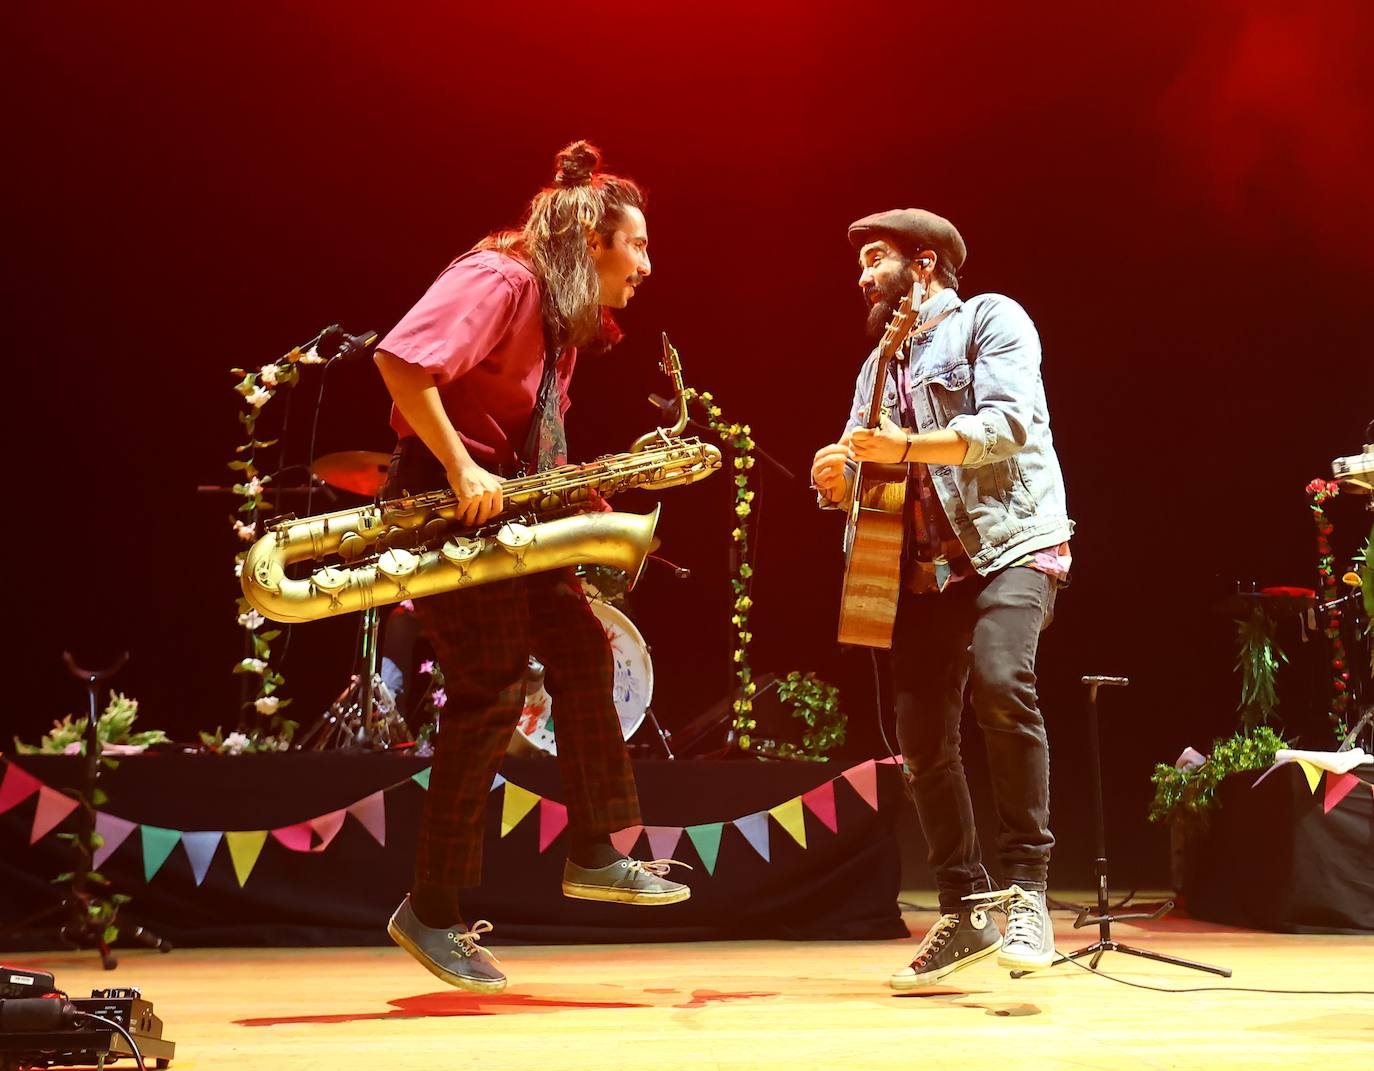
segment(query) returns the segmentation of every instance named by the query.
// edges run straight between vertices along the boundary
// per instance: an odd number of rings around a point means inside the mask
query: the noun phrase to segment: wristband
[[[901,459],[901,463],[908,463],[909,452],[914,444],[914,438],[913,433],[909,430],[905,430],[906,440],[906,446]]]

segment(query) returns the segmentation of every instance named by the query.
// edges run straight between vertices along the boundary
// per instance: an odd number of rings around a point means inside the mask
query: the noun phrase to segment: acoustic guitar
[[[839,643],[890,649],[901,583],[901,561],[908,466],[860,463],[855,479],[853,501],[847,522],[844,546],[846,557],[838,635]],[[878,348],[873,391],[866,423],[867,428],[878,428],[883,411],[884,389],[892,359],[918,323],[920,290],[918,284],[903,298],[887,324]]]

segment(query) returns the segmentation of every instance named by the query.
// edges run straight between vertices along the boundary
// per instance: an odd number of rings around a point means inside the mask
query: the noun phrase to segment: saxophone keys
[[[525,555],[527,551],[535,542],[535,533],[532,527],[516,522],[508,522],[501,526],[496,536],[497,543],[515,557],[515,571],[520,572],[526,568]]]
[[[311,582],[316,589],[334,596],[348,585],[350,574],[345,570],[332,566],[324,566],[311,574]]]
[[[377,571],[392,580],[399,583],[405,578],[415,573],[419,564],[419,558],[409,551],[398,548],[393,548],[382,553],[377,560]]]
[[[483,540],[462,536],[443,542],[439,555],[446,561],[458,569],[460,574],[460,583],[465,582],[469,579],[468,566],[481,552],[483,545]]]

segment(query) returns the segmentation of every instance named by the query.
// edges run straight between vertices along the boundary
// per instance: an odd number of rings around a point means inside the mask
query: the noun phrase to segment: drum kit
[[[298,741],[302,750],[357,747],[382,750],[409,745],[416,739],[399,708],[392,688],[385,682],[378,663],[380,616],[375,607],[363,612],[359,652],[348,686]],[[614,664],[614,700],[624,739],[628,741],[648,719],[669,758],[673,757],[666,736],[652,712],[653,670],[649,646],[628,615],[604,591],[594,570],[579,570],[584,592],[610,643]],[[514,731],[510,753],[557,755],[553,697],[544,689],[544,667],[532,653],[525,681],[524,707]],[[311,464],[312,475],[335,489],[369,498],[377,498],[388,474],[390,456],[374,451],[343,451],[320,456]]]

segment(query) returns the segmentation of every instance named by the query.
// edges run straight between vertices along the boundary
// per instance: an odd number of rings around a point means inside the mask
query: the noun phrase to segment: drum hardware
[[[358,748],[385,750],[413,742],[408,727],[378,669],[378,637],[380,618],[378,607],[364,610],[361,620],[358,655],[348,685],[299,740],[297,750],[324,750],[332,748]]]
[[[313,475],[332,487],[367,498],[376,499],[387,477],[391,455],[373,451],[353,450],[332,453],[316,458],[311,464],[310,468]]]

